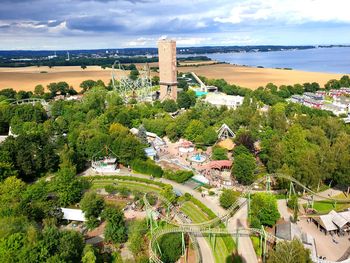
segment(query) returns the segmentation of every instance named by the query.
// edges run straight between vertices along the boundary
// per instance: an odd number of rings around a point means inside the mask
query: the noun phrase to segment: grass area
[[[252,236],[250,237],[255,251],[258,257],[261,257],[261,253],[262,255],[261,251],[260,242],[260,238],[255,236]]]
[[[336,203],[327,200],[324,200],[320,201],[315,201],[314,204],[313,208],[320,214],[326,214],[330,212],[331,210],[340,211],[341,211],[350,207],[350,203],[340,203],[334,204]],[[342,193],[333,197],[333,198],[340,199],[349,200],[350,202],[350,197],[348,197]],[[304,204],[304,207],[306,207],[306,204]]]
[[[232,237],[229,236],[225,237],[217,237],[216,240],[216,244],[214,248],[213,238],[210,242],[209,237],[205,237],[211,247],[214,255],[215,261],[215,262],[219,263],[223,263],[227,262],[227,258],[231,257],[232,252],[235,248],[235,245],[233,240]],[[209,216],[206,214],[198,207],[190,201],[186,201],[181,207],[181,211],[187,215],[188,215],[191,220],[195,223],[198,223],[203,222],[209,220]]]
[[[116,187],[120,186],[125,187],[131,190],[136,190],[142,192],[158,192],[162,189],[158,187],[157,186],[133,181],[124,181],[108,180],[104,180],[98,181],[100,180],[96,180],[92,182],[91,190],[92,189],[94,189],[103,188],[108,185],[115,183],[117,183]]]

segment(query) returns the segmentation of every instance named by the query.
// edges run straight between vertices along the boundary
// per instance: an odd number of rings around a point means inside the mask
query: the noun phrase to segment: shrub
[[[117,187],[116,190],[121,196],[126,198],[127,197],[129,196],[130,192],[131,191],[127,188],[122,186],[121,187]]]
[[[219,147],[215,147],[213,148],[212,159],[215,160],[228,160],[227,153],[227,149],[226,149]]]
[[[223,208],[227,209],[233,205],[236,201],[239,196],[239,193],[230,189],[224,189],[221,195],[220,196],[220,200],[219,198],[220,204]]]
[[[173,172],[169,170],[167,170],[164,175],[165,178],[172,180],[179,183],[182,183],[186,181],[195,175],[192,173],[194,172],[190,171],[181,170],[179,171]]]
[[[108,194],[112,194],[116,192],[116,187],[113,187],[115,186],[108,184],[110,185],[106,185],[104,188],[105,190]]]
[[[214,191],[210,191],[208,192],[209,196],[214,196],[215,194],[215,192]]]
[[[146,161],[135,159],[137,160],[132,161],[131,165],[132,169],[138,172],[145,174],[151,175],[155,177],[161,177],[163,176],[163,172],[162,168],[154,163],[154,161],[150,160],[150,159]]]

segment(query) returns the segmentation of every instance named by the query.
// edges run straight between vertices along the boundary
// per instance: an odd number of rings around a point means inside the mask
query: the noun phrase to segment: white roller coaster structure
[[[256,234],[260,235],[265,240],[264,245],[265,246],[264,251],[266,251],[266,241],[278,240],[279,239],[275,236],[265,232],[264,229],[246,228],[239,228],[229,231],[224,228],[212,228],[222,222],[227,224],[227,220],[232,217],[234,213],[238,211],[241,206],[247,204],[249,214],[250,196],[254,186],[266,182],[266,191],[270,191],[270,183],[272,178],[284,179],[290,181],[291,186],[294,184],[300,187],[307,192],[313,197],[314,196],[337,203],[350,203],[350,200],[327,197],[322,196],[307,187],[292,177],[282,174],[271,174],[259,179],[248,187],[231,207],[227,210],[225,214],[207,221],[199,223],[186,223],[182,220],[179,222],[174,221],[168,214],[165,216],[161,216],[161,219],[174,226],[156,231],[151,231],[152,237],[149,246],[150,262],[162,263],[159,257],[160,251],[157,241],[162,235],[172,233],[187,233],[191,235],[197,234],[216,235],[227,235],[227,234],[236,236]],[[163,197],[159,196],[159,199],[167,206],[168,210],[173,212],[177,216],[181,214],[176,207],[171,204]],[[149,215],[152,208],[147,199],[147,194],[145,194],[143,199]],[[332,261],[327,261],[313,258],[314,262],[330,263]],[[242,202],[241,199],[247,197],[249,197]],[[346,260],[345,262],[350,262],[350,260]]]
[[[129,78],[126,72],[117,59],[112,66],[112,71],[111,75],[113,88],[118,92],[120,96],[124,101],[128,101],[129,98],[134,98],[140,101],[152,101],[152,83],[150,77],[150,72],[148,62],[143,69],[138,72],[140,73],[136,81]],[[116,76],[116,70],[115,68],[118,63],[118,68],[121,73],[119,82],[117,81]]]

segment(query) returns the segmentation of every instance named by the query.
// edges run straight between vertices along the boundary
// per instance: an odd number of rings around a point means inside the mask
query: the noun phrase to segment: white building
[[[244,98],[245,97],[240,96],[228,95],[221,93],[208,93],[206,96],[205,101],[213,105],[218,107],[223,106],[228,106],[226,107],[231,108],[235,109],[243,104]]]
[[[84,222],[86,221],[85,216],[83,211],[79,209],[61,208],[61,209],[63,213],[63,219],[71,221],[75,221]]]

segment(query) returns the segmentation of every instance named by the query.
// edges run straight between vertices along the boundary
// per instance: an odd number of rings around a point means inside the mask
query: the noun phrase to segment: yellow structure
[[[158,42],[159,69],[160,75],[160,94],[159,99],[162,101],[166,99],[171,99],[176,101],[177,97],[177,69],[176,64],[177,66],[176,57],[176,41],[168,39],[160,39]]]

